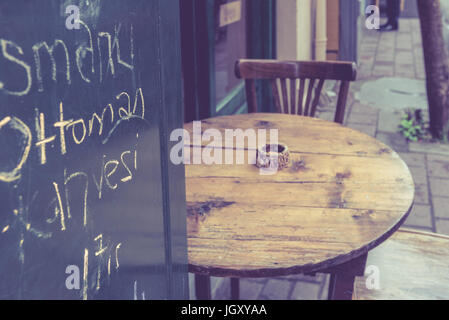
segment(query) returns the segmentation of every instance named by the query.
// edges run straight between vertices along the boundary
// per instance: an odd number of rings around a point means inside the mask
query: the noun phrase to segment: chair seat
[[[449,237],[437,234],[405,229],[400,229],[388,240],[368,254],[365,276],[358,278],[355,284],[354,298],[360,300],[399,300],[420,299],[424,300],[443,299],[449,299]],[[375,274],[378,270],[380,288],[373,288]]]

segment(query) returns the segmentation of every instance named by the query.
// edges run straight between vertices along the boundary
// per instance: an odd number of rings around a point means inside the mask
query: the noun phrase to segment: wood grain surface
[[[420,300],[449,299],[449,237],[437,234],[411,230],[401,229],[381,245],[370,252],[366,266],[376,266],[378,270],[379,288],[371,287],[374,283],[367,277],[374,276],[373,269],[368,269],[366,276],[357,279],[354,294],[356,299],[365,300]],[[369,280],[370,290],[365,284]]]
[[[213,127],[222,133],[223,139],[219,141],[194,141],[192,123],[186,124],[184,128],[191,133],[191,138],[184,146],[193,152],[193,145],[198,147],[215,146],[212,152],[221,152],[223,159],[226,151],[225,142],[229,147],[232,139],[225,139],[225,129],[279,129],[279,142],[287,145],[291,154],[291,166],[272,175],[261,175],[258,168],[247,162],[256,156],[254,149],[248,147],[247,142],[238,148],[245,151],[245,164],[190,164],[186,165],[186,195],[188,211],[188,245],[190,272],[214,276],[251,277],[261,277],[321,271],[334,267],[363,255],[389,237],[404,221],[413,205],[414,185],[409,169],[396,153],[380,142],[362,133],[332,122],[295,115],[257,113],[219,117],[202,121],[202,132]]]

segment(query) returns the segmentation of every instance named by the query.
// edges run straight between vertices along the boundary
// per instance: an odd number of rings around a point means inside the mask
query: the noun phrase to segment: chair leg
[[[211,292],[210,277],[208,276],[195,274],[195,289],[196,299],[199,300],[211,300]]]
[[[240,296],[239,294],[240,292],[240,287],[239,278],[231,278],[231,300],[239,300]]]

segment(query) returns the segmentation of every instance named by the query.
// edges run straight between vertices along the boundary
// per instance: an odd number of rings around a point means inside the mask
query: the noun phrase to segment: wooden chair
[[[356,79],[356,64],[351,62],[331,61],[291,61],[269,60],[238,60],[235,67],[236,77],[245,79],[245,85],[248,108],[249,112],[258,112],[255,82],[256,79],[268,79],[271,83],[276,108],[278,113],[284,113],[295,114],[314,117],[321,93],[325,80],[335,80],[340,81],[340,86],[337,103],[334,121],[339,123],[343,123],[344,119],[345,108],[350,82]]]
[[[417,299],[421,300],[440,299],[449,299],[449,237],[433,233],[404,229],[400,229],[390,238],[378,247],[371,251],[368,256],[366,273],[364,277],[357,278],[353,298],[363,300],[402,300]],[[379,288],[373,287],[377,272],[379,277]]]
[[[245,87],[249,113],[258,112],[255,79],[266,79],[270,81],[277,113],[295,114],[314,117],[319,101],[321,92],[323,88],[325,80],[335,80],[340,81],[340,85],[335,113],[333,121],[343,124],[347,97],[349,90],[350,82],[356,80],[356,64],[352,62],[332,61],[291,61],[269,60],[257,60],[244,59],[236,61],[235,72],[237,77],[245,79]],[[231,279],[231,299],[237,299],[239,295],[239,283],[238,279]]]
[[[325,80],[335,80],[340,81],[340,85],[334,120],[342,125],[344,118],[346,103],[350,82],[356,80],[356,64],[352,62],[332,61],[290,61],[241,59],[236,62],[235,71],[236,77],[245,79],[245,87],[248,106],[248,111],[253,113],[258,111],[255,80],[260,79],[266,79],[270,81],[277,113],[295,114],[314,117],[319,101],[320,95],[324,85]],[[239,295],[239,283],[238,279],[231,279],[231,299],[238,299]]]

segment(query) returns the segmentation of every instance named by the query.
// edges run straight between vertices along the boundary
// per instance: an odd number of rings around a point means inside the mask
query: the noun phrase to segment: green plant
[[[405,138],[409,141],[418,141],[422,139],[426,136],[426,131],[427,133],[425,122],[422,115],[422,110],[417,109],[415,110],[406,110],[403,116],[399,126],[399,130]]]

